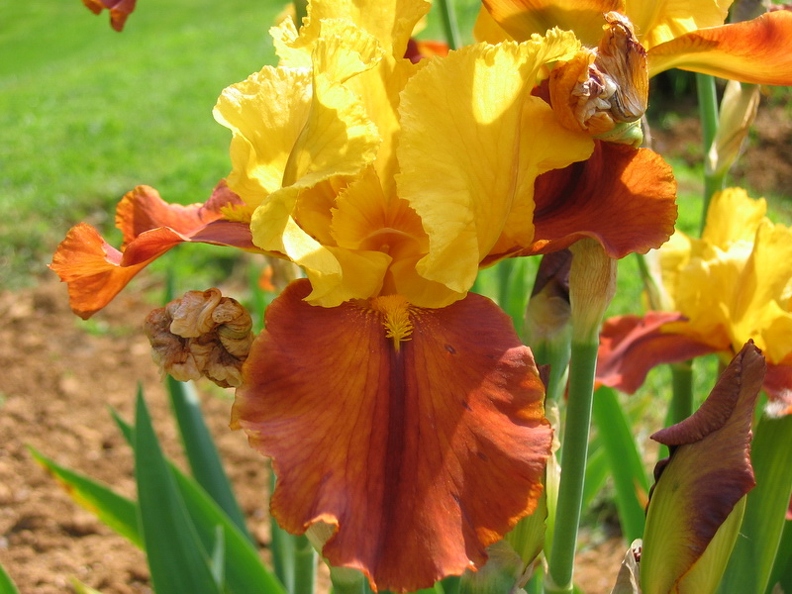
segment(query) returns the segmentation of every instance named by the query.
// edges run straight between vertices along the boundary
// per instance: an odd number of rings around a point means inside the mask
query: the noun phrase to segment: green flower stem
[[[536,364],[541,365],[550,365],[550,373],[546,390],[547,398],[555,402],[560,402],[566,383],[566,376],[570,355],[570,332],[564,332],[552,338],[540,341],[535,346],[531,344]]]
[[[693,412],[693,375],[692,360],[687,362],[679,363],[670,365],[672,374],[672,399],[670,405],[670,420],[672,424],[676,424],[689,417]]]
[[[646,293],[649,304],[649,309],[655,311],[659,311],[663,310],[663,301],[661,288],[658,285],[655,278],[652,274],[644,254],[635,253],[639,271]]]
[[[714,76],[696,73],[696,77],[699,108],[703,137],[703,150],[706,157],[714,141],[718,126],[718,103]],[[710,172],[705,171],[705,184],[702,215],[700,228],[702,232],[705,224],[707,212],[712,195],[723,187],[723,175],[714,175]]]
[[[545,581],[545,592],[554,594],[569,593],[573,591],[572,578],[582,500],[592,409],[594,383],[598,346],[598,342],[580,342],[573,340],[571,350],[569,392],[561,460],[562,469],[556,513],[556,523],[549,563],[549,571]]]
[[[330,567],[330,576],[332,584],[332,594],[373,594],[369,586],[368,581],[362,573],[354,569]]]
[[[452,0],[438,0],[438,6],[441,15],[446,38],[450,49],[458,49],[462,44],[459,30]]]
[[[316,581],[317,553],[305,534],[294,537],[294,594],[314,594]]]
[[[293,535],[283,530],[277,523],[274,518],[271,518],[271,549],[275,573],[289,594],[313,594],[315,590],[315,578],[317,562],[317,555],[306,535]],[[270,491],[274,493],[275,481],[275,475],[271,472]]]

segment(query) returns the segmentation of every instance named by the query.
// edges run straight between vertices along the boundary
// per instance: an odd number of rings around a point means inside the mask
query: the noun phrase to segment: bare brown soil
[[[135,291],[128,291],[97,316],[91,332],[68,308],[65,288],[52,277],[33,290],[0,294],[0,398],[0,563],[7,569],[23,594],[72,592],[70,581],[73,577],[106,593],[150,592],[145,557],[141,552],[98,522],[92,514],[79,508],[31,456],[26,446],[32,446],[57,462],[109,484],[126,496],[135,496],[132,455],[107,412],[111,406],[131,421],[138,382],[143,386],[156,428],[169,455],[182,460],[178,437],[170,417],[167,401],[140,325],[150,308]],[[263,546],[268,540],[266,461],[248,447],[244,435],[227,429],[231,400],[216,395],[203,397],[204,412],[233,481],[250,527]]]
[[[792,122],[788,105],[770,105],[763,101],[759,109],[756,120],[744,146],[744,151],[734,166],[727,180],[727,185],[739,185],[749,189],[753,197],[772,195],[792,199],[789,186],[792,175]],[[683,117],[672,117],[665,123],[655,123],[651,129],[654,150],[665,156],[679,158],[691,166],[700,165],[703,161],[701,145],[701,127],[694,108],[686,108]]]

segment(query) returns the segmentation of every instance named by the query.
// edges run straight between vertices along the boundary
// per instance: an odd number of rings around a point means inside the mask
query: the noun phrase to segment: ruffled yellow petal
[[[789,310],[792,293],[792,229],[781,225],[775,225],[766,220],[760,226],[756,236],[753,252],[746,263],[744,277],[735,290],[734,316],[735,322],[732,327],[732,340],[734,344],[752,339],[764,352],[769,362],[779,364],[792,352],[792,314]]]
[[[351,176],[359,173],[375,159],[379,138],[376,128],[367,117],[364,107],[349,89],[328,79],[322,72],[314,74],[314,95],[308,118],[292,151],[283,174],[283,186],[294,185],[307,188],[336,176]]]
[[[215,108],[215,119],[233,131],[231,155],[233,170],[229,177],[229,186],[242,197],[251,212],[271,193],[284,186],[310,187],[335,176],[356,174],[375,158],[379,138],[375,125],[367,119],[364,107],[356,96],[341,83],[376,66],[381,58],[381,50],[373,37],[355,29],[352,23],[333,22],[327,25],[326,35],[313,43],[311,55],[316,70],[268,67],[224,91]]]
[[[291,18],[287,18],[282,20],[279,24],[270,28],[269,32],[272,39],[276,55],[280,58],[279,66],[293,68],[312,68],[312,63],[311,56],[312,44],[306,44],[301,40],[296,26]]]
[[[395,195],[386,194],[374,169],[369,168],[340,194],[332,214],[332,237],[339,246],[350,249],[365,249],[382,251],[386,253],[400,253],[423,254],[428,247],[428,240],[418,217],[405,200],[400,199]]]
[[[691,336],[723,351],[738,351],[750,338],[764,351],[770,363],[779,364],[792,354],[792,229],[771,223],[765,216],[766,204],[763,199],[751,200],[741,188],[730,188],[714,196],[708,212],[707,223],[701,240],[690,239],[678,232],[661,251],[661,262],[664,282],[675,302],[674,307],[688,318],[687,322],[669,324],[666,330]]]
[[[322,36],[327,22],[336,19],[342,19],[353,22],[357,28],[375,37],[391,56],[398,59],[404,56],[409,39],[417,23],[429,11],[430,3],[426,0],[401,0],[363,3],[352,0],[312,0],[308,7],[308,18],[302,29],[299,41],[290,44],[293,49],[311,46],[315,40]],[[286,57],[281,51],[283,46],[275,45],[280,57]]]
[[[475,280],[478,266],[505,230],[508,237],[532,235],[533,185],[538,173],[589,157],[594,144],[587,134],[567,131],[557,123],[549,107],[530,93],[547,62],[571,58],[580,48],[572,33],[554,31],[546,39],[538,38],[522,44],[508,42],[498,46],[483,44],[468,47],[428,64],[409,81],[402,96],[402,136],[397,152],[402,170],[397,179],[400,197],[407,199],[420,217],[429,238],[429,254],[418,263],[418,273],[425,278],[444,284],[453,291],[466,292]]]
[[[353,93],[364,108],[368,118],[378,131],[381,140],[376,158],[375,165],[383,184],[392,185],[392,179],[398,168],[394,147],[400,128],[396,111],[399,103],[399,96],[409,78],[421,66],[413,64],[402,55],[394,56],[390,37],[378,37],[385,33],[376,27],[362,28],[353,18],[360,18],[352,6],[341,2],[340,6],[324,7],[320,3],[316,9],[320,13],[332,16],[331,20],[313,21],[299,33],[288,20],[272,30],[277,53],[281,58],[281,65],[311,67],[326,74],[330,79],[340,82]],[[420,17],[422,2],[414,3],[411,18],[400,14],[400,25],[393,25],[398,29],[407,27],[407,23]]]
[[[269,194],[281,187],[284,171],[291,152],[306,122],[311,106],[311,71],[278,69],[266,66],[259,72],[224,90],[214,109],[214,117],[219,123],[232,131],[230,154],[233,168],[228,178],[229,185],[246,203],[249,214]]]
[[[297,188],[289,187],[274,193],[255,212],[250,223],[255,242],[272,246],[269,251],[281,253],[303,268],[311,282],[314,291],[307,298],[312,304],[327,307],[333,307],[349,299],[371,297],[379,292],[391,257],[385,253],[367,250],[354,251],[338,247],[331,241],[320,242],[303,228],[294,215],[308,208],[298,209],[296,205],[303,202],[315,205],[321,200],[312,200],[311,194],[316,194],[316,187],[300,193]],[[330,237],[331,210],[328,206],[326,236]],[[318,212],[314,212],[315,218],[319,218]]]
[[[723,24],[733,0],[660,0],[648,2],[644,0],[626,0],[626,14],[633,24],[643,46],[648,49],[681,36],[687,33],[703,28],[719,26]]]
[[[339,248],[333,252],[338,254],[340,250],[362,251],[389,255],[388,268],[380,278],[382,294],[400,294],[416,306],[437,308],[446,306],[464,297],[464,293],[453,292],[444,285],[421,277],[415,270],[416,264],[428,251],[428,239],[419,217],[406,200],[399,198],[394,194],[386,194],[373,167],[342,191],[337,200],[332,216],[332,235]],[[359,276],[358,272],[343,268],[344,275]],[[376,293],[358,293],[355,297],[371,296]]]
[[[680,231],[676,231],[662,247],[659,251],[659,260],[661,277],[663,286],[670,301],[667,305],[672,310],[679,310],[675,303],[677,298],[675,291],[679,283],[679,276],[684,267],[689,263],[692,248],[691,243],[692,239]]]
[[[498,24],[517,41],[528,40],[532,34],[544,35],[547,31],[555,27],[565,30],[574,31],[578,38],[587,46],[596,47],[602,34],[602,27],[605,23],[603,15],[611,11],[624,12],[624,0],[484,0],[484,5]]]
[[[789,50],[788,41],[792,35],[792,13],[780,10],[765,14],[753,20],[707,29],[697,30],[650,48],[648,53],[650,77],[671,68],[679,68],[754,84],[792,85],[792,54]]]
[[[709,207],[702,239],[712,245],[724,250],[728,249],[733,243],[741,241],[753,241],[756,233],[767,212],[766,200],[762,199],[752,200],[743,188],[728,188],[714,196]]]

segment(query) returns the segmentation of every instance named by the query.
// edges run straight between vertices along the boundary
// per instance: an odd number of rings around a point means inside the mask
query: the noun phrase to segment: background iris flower
[[[732,188],[715,195],[710,206],[702,239],[693,239],[678,231],[659,251],[663,285],[668,295],[669,312],[650,312],[645,317],[625,316],[608,320],[603,328],[598,371],[598,378],[602,383],[631,392],[639,387],[651,367],[664,362],[680,362],[701,354],[720,353],[726,362],[750,339],[763,351],[769,365],[764,387],[775,400],[780,411],[791,412],[790,390],[792,375],[792,312],[790,308],[790,280],[792,276],[792,229],[767,220],[765,200],[752,200],[743,189]]]

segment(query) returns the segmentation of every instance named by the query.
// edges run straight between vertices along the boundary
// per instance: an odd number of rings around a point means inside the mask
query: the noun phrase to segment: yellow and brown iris
[[[52,266],[69,285],[73,310],[86,317],[105,305],[141,267],[180,241],[209,241],[254,250],[299,264],[308,278],[292,282],[267,310],[265,327],[247,353],[233,411],[233,425],[246,431],[254,448],[273,458],[278,480],[271,513],[285,529],[299,534],[324,525],[323,555],[332,565],[357,568],[367,575],[373,587],[398,591],[416,590],[485,562],[486,549],[536,508],[552,432],[543,412],[544,389],[530,350],[520,342],[508,318],[493,302],[469,292],[480,267],[507,257],[556,251],[584,238],[595,238],[612,258],[660,246],[673,231],[675,184],[669,168],[654,152],[593,141],[589,131],[566,127],[537,90],[556,64],[572,59],[582,48],[573,33],[555,30],[523,42],[483,43],[414,63],[406,57],[411,32],[430,6],[423,0],[379,2],[361,8],[357,2],[316,0],[299,32],[289,20],[272,29],[279,62],[224,90],[215,109],[215,119],[231,130],[232,170],[222,199],[182,210],[161,204],[147,188],[119,211],[142,213],[133,225],[122,215],[126,250],[112,250],[97,233],[77,227],[61,245]]]
[[[663,284],[669,296],[669,312],[649,312],[646,316],[624,316],[606,321],[602,332],[598,376],[602,383],[633,393],[641,384],[650,368],[661,363],[679,362],[708,353],[719,353],[726,362],[751,339],[763,352],[769,364],[763,387],[773,399],[771,406],[779,415],[792,413],[792,313],[790,298],[792,291],[792,228],[772,223],[766,216],[766,201],[751,199],[743,189],[731,188],[713,196],[702,239],[693,239],[678,231],[659,252]]]

